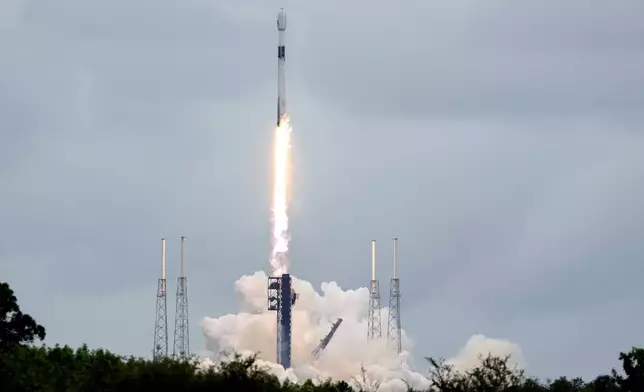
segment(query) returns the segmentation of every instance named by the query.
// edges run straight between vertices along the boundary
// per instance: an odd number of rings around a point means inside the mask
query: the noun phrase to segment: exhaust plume
[[[289,264],[288,255],[288,247],[290,238],[289,233],[289,222],[287,210],[289,201],[289,192],[291,179],[290,172],[290,133],[291,135],[290,118],[284,115],[275,131],[274,152],[273,190],[272,205],[272,251],[270,261],[275,276],[287,273]]]
[[[402,351],[399,355],[394,348],[388,347],[386,339],[367,341],[366,336],[369,289],[364,287],[353,290],[343,290],[336,282],[322,283],[319,294],[309,282],[293,277],[293,288],[300,295],[293,309],[292,368],[287,370],[275,363],[275,346],[276,326],[274,313],[266,310],[266,286],[267,276],[263,271],[241,277],[235,284],[235,290],[241,298],[240,312],[213,318],[205,317],[202,323],[207,348],[215,361],[222,359],[221,353],[235,351],[245,355],[258,353],[259,363],[282,380],[288,379],[295,382],[302,382],[308,379],[317,380],[344,380],[355,386],[366,383],[373,385],[379,383],[379,391],[407,391],[406,383],[417,389],[427,388],[429,384],[425,367],[420,371],[414,370],[411,363],[413,343],[405,332],[401,331]],[[478,363],[478,356],[490,354],[498,356],[512,355],[511,360],[523,366],[520,348],[513,343],[503,340],[490,339],[482,335],[474,335],[467,342],[464,348],[453,358],[448,360],[456,369],[465,370]],[[343,324],[317,360],[310,353],[330,329],[332,324],[338,318],[343,318]],[[362,368],[366,369],[363,380]]]

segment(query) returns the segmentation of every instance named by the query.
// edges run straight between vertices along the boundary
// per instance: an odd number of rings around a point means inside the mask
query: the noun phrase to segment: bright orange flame
[[[289,116],[284,116],[281,121],[275,132],[274,151],[274,167],[272,213],[272,252],[270,262],[273,268],[273,275],[280,275],[288,271],[288,246],[290,238],[289,233],[289,222],[287,210],[289,200],[290,180],[290,137],[291,133],[290,120]]]

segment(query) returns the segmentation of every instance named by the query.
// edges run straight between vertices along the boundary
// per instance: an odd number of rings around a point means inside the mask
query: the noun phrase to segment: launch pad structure
[[[188,298],[187,279],[184,273],[184,268],[185,264],[184,257],[184,241],[186,237],[180,236],[180,275],[177,279],[176,306],[174,333],[173,354],[174,358],[179,358],[185,360],[190,357],[189,340],[189,327]]]
[[[402,342],[400,304],[401,300],[400,281],[398,274],[398,238],[393,238],[393,245],[394,260],[393,271],[393,277],[391,278],[387,324],[387,341],[390,346],[395,346],[396,352],[401,354],[402,350]],[[379,283],[376,277],[376,241],[372,239],[372,275],[370,284],[367,335],[367,340],[377,340],[382,338],[381,311],[381,306],[379,288]]]
[[[166,242],[165,238],[161,238],[162,268],[161,276],[158,281],[156,308],[155,327],[153,353],[153,359],[158,360],[168,355],[168,333],[167,310],[166,262]]]
[[[286,369],[291,367],[292,314],[292,308],[296,301],[297,295],[290,285],[292,283],[290,274],[286,273],[279,276],[273,276],[268,278],[268,310],[272,311],[276,311],[276,322],[277,326],[276,335],[276,361]]]
[[[326,348],[332,339],[339,327],[343,320],[342,318],[338,318],[336,322],[334,322],[330,331],[320,342],[315,348],[310,355],[316,360]]]
[[[187,279],[184,273],[184,241],[186,237],[182,236],[180,250],[180,275],[177,280],[176,309],[174,329],[173,356],[180,359],[186,360],[190,358],[189,335],[188,296]],[[162,265],[161,276],[158,280],[158,286],[156,300],[155,324],[153,354],[153,360],[161,360],[168,357],[169,346],[168,339],[167,294],[166,265],[166,239],[161,237],[161,253]]]
[[[379,283],[376,277],[376,241],[372,239],[372,276],[370,284],[368,319],[368,329],[367,340],[374,340],[382,338],[381,325],[381,311],[380,302]]]
[[[389,304],[388,319],[387,338],[388,342],[395,344],[397,353],[401,353],[402,349],[401,344],[401,326],[400,303],[401,296],[400,289],[400,282],[398,276],[398,238],[394,238],[393,241],[394,263],[393,270],[393,277],[391,278],[390,289]]]

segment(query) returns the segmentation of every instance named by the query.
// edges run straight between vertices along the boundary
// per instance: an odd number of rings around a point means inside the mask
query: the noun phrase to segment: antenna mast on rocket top
[[[387,338],[389,342],[395,343],[398,354],[402,351],[401,342],[401,327],[400,304],[400,284],[398,276],[398,238],[394,238],[394,273],[391,280],[390,289],[388,323]]]
[[[182,359],[188,359],[190,355],[189,342],[189,327],[188,304],[188,298],[187,279],[184,274],[184,268],[185,264],[184,259],[184,241],[186,237],[181,236],[180,251],[180,275],[177,281],[176,306],[173,352],[173,356]]]
[[[376,278],[376,256],[375,251],[376,245],[376,241],[372,239],[372,277],[370,287],[369,309],[368,320],[368,340],[380,339],[382,337],[381,326],[381,319],[380,298],[378,281]]]
[[[157,360],[168,356],[168,351],[167,313],[167,301],[166,278],[166,247],[165,238],[162,238],[162,268],[161,277],[158,281],[158,285],[156,305],[156,315],[154,341],[153,354],[153,359]]]

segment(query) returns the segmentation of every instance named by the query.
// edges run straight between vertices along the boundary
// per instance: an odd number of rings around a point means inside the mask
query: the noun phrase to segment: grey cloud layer
[[[457,1],[448,3],[428,2],[415,6],[394,8],[389,5],[374,5],[368,14],[359,6],[342,7],[342,12],[336,13],[333,7],[320,7],[303,28],[309,35],[304,57],[308,73],[307,82],[323,96],[350,110],[362,110],[372,115],[466,118],[522,116],[532,118],[582,116],[639,117],[644,101],[643,89],[644,77],[638,70],[644,68],[644,49],[639,39],[644,33],[640,22],[644,12],[644,4],[634,1],[611,4],[596,2],[547,2],[517,3],[488,2],[484,4]],[[331,41],[323,25],[339,38]]]
[[[377,238],[383,296],[391,270],[389,238],[400,236],[405,326],[418,343],[417,355],[453,355],[473,332],[514,339],[522,346],[532,371],[539,375],[594,374],[615,365],[614,355],[633,344],[642,344],[643,317],[634,310],[644,294],[641,287],[644,221],[644,139],[641,114],[643,57],[640,1],[611,4],[567,2],[568,6],[492,5],[454,1],[448,5],[425,1],[395,8],[389,5],[289,4],[288,88],[294,126],[293,272],[315,283],[332,279],[349,288],[364,286],[369,277],[369,240]],[[160,235],[170,237],[170,278],[177,276],[178,235],[187,235],[194,348],[202,346],[198,320],[237,309],[232,283],[242,274],[267,267],[271,129],[275,106],[275,13],[281,4],[192,1],[114,1],[98,6],[71,0],[49,5],[25,2],[9,14],[3,4],[0,73],[0,181],[0,276],[13,284],[23,305],[48,327],[51,342],[82,343],[145,355],[150,351]],[[89,319],[119,320],[130,314],[131,327]]]

